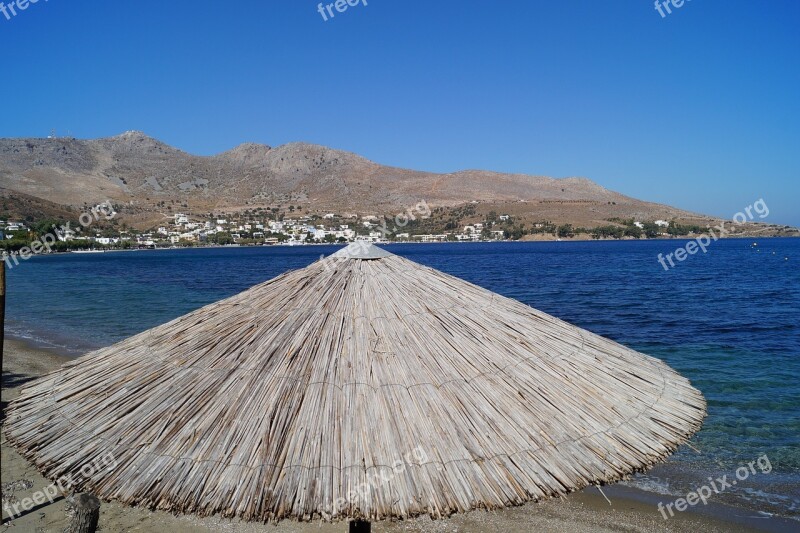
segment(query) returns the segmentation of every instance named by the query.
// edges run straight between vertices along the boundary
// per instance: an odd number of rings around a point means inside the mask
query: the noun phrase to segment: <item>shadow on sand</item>
[[[1,382],[2,384],[2,389],[5,390],[18,387],[35,379],[38,376],[34,376],[10,372],[8,373],[3,373]],[[5,421],[5,413],[9,402],[3,399],[0,403],[0,425]]]

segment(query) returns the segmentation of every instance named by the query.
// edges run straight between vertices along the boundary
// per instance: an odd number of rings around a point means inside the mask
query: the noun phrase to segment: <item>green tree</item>
[[[234,241],[230,233],[224,232],[218,232],[213,235],[212,240],[215,243],[219,245],[224,245],[233,244]]]
[[[647,238],[653,238],[658,236],[660,232],[660,227],[653,222],[643,222],[643,232]]]
[[[642,229],[634,225],[630,226],[627,226],[624,231],[624,235],[633,237],[637,239],[641,237],[643,232]]]

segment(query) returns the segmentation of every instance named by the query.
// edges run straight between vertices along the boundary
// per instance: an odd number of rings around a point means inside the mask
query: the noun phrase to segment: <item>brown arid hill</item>
[[[89,140],[70,138],[0,138],[0,194],[8,199],[13,196],[57,204],[59,209],[77,209],[107,200],[119,205],[122,219],[134,227],[147,227],[159,223],[177,211],[189,214],[226,213],[250,209],[292,205],[305,213],[346,213],[392,217],[424,200],[429,206],[451,208],[469,204],[478,205],[477,214],[493,211],[511,214],[518,223],[531,223],[541,220],[584,227],[608,224],[608,219],[669,220],[706,226],[717,219],[664,205],[642,201],[609,190],[585,178],[574,177],[555,179],[550,177],[471,170],[442,174],[383,166],[352,153],[306,143],[291,143],[273,148],[249,142],[215,156],[194,156],[137,131],[130,131],[114,137]]]
[[[0,188],[0,218],[6,218],[19,221],[48,219],[73,220],[79,216],[81,211],[75,208],[28,195]]]

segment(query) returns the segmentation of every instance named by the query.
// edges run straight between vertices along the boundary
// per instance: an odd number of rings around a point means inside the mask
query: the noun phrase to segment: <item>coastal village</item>
[[[117,235],[108,235],[108,231],[100,232],[83,231],[79,228],[65,228],[57,233],[60,241],[71,243],[77,247],[82,243],[91,244],[103,247],[125,247],[152,248],[169,246],[236,245],[296,245],[329,243],[348,243],[358,240],[378,243],[397,242],[429,242],[505,240],[505,230],[485,230],[487,225],[480,223],[464,226],[460,233],[422,234],[412,235],[408,232],[394,231],[388,226],[380,223],[377,217],[364,217],[351,223],[329,224],[316,224],[312,217],[306,216],[295,219],[291,218],[280,221],[267,221],[255,219],[218,218],[202,221],[178,212],[172,222],[147,232],[119,231]],[[6,240],[26,237],[32,229],[22,221],[0,221],[0,232]],[[326,220],[332,219],[335,215],[324,215]]]
[[[512,215],[492,212],[478,220],[473,216],[465,219],[444,208],[429,209],[424,202],[391,218],[368,215],[330,213],[312,214],[297,213],[292,205],[286,211],[278,208],[260,208],[237,213],[197,215],[180,212],[164,215],[164,221],[146,230],[137,230],[115,218],[116,212],[109,207],[109,216],[80,218],[80,223],[49,219],[35,220],[0,220],[0,247],[12,253],[45,234],[53,234],[54,251],[122,249],[144,249],[205,246],[293,245],[348,243],[356,241],[379,243],[402,242],[478,242],[516,240],[556,240],[577,238],[610,239],[664,238],[696,235],[708,229],[695,225],[683,225],[667,220],[643,221],[632,219],[609,219],[609,224],[592,228],[581,228],[568,224],[558,225],[545,220],[526,224],[518,223]],[[96,207],[86,212],[98,212]]]
[[[509,233],[502,229],[492,229],[493,223],[476,223],[463,226],[459,232],[418,234],[403,230],[413,220],[413,213],[399,220],[385,220],[376,216],[340,215],[332,213],[272,219],[259,213],[223,215],[206,218],[176,212],[164,223],[148,231],[139,232],[128,229],[117,229],[113,226],[101,228],[62,225],[55,227],[54,231],[60,241],[78,248],[85,247],[130,248],[184,247],[211,245],[290,245],[349,243],[358,240],[378,243],[395,242],[427,242],[505,240]],[[41,232],[42,228],[35,230],[33,224],[10,220],[0,220],[0,234],[4,240],[25,240],[33,233]],[[500,215],[500,222],[509,221],[509,215]]]

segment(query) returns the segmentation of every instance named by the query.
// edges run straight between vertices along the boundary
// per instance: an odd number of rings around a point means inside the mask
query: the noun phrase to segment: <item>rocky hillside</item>
[[[390,216],[424,199],[431,207],[478,203],[481,211],[509,212],[522,220],[547,220],[587,227],[602,224],[610,218],[665,219],[706,222],[714,219],[663,205],[640,201],[606,189],[586,178],[555,178],[474,170],[441,174],[383,166],[351,153],[305,143],[292,143],[276,147],[247,143],[212,157],[196,156],[171,147],[140,132],[130,131],[114,137],[91,140],[68,138],[0,138],[0,192],[76,208],[109,199],[125,207],[124,213],[132,223],[145,224],[175,210],[198,213],[221,212],[291,204],[307,212],[328,212],[385,215]]]

